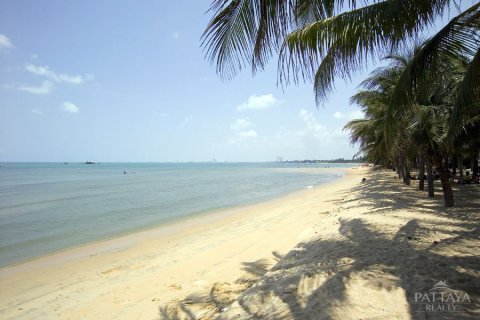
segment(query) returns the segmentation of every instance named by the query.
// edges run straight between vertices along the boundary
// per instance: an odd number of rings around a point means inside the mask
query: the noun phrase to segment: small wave
[[[315,186],[312,185],[310,185],[305,188],[307,189],[311,189]]]

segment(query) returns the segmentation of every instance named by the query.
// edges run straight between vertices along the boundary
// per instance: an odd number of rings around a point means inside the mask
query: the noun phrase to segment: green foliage
[[[387,0],[381,1],[327,0],[213,0],[210,10],[214,15],[202,36],[202,44],[208,58],[215,63],[218,74],[223,78],[230,79],[246,67],[250,67],[254,73],[262,69],[274,53],[279,52],[278,68],[279,72],[278,80],[282,84],[287,84],[291,81],[313,81],[317,103],[321,105],[332,90],[335,78],[349,79],[353,73],[365,67],[368,60],[383,57],[406,46],[421,31],[432,26],[434,19],[443,13],[452,4],[458,4],[457,0]],[[413,63],[404,79],[407,87],[414,87],[419,79],[427,79],[421,74],[436,64],[443,54],[460,55],[473,55],[478,51],[479,35],[479,4],[476,4],[452,19],[448,24],[426,43],[421,50],[423,54],[417,56],[417,62]],[[459,99],[472,99],[472,86],[466,86],[464,93]]]
[[[405,183],[410,184],[409,161],[417,156],[427,158],[429,165],[433,160],[441,173],[446,205],[453,206],[453,195],[443,167],[442,157],[466,153],[470,147],[478,154],[480,141],[480,3],[476,3],[456,16],[432,37],[409,52],[398,54],[404,47],[409,48],[419,32],[431,26],[434,20],[452,3],[459,5],[455,0],[378,0],[370,1],[339,0],[214,0],[211,9],[215,14],[202,37],[207,56],[214,62],[221,77],[230,78],[249,65],[253,72],[263,68],[274,52],[279,52],[278,80],[281,84],[312,80],[317,104],[322,104],[333,89],[335,78],[350,79],[352,73],[365,67],[370,59],[375,60],[386,56],[391,62],[388,67],[375,70],[361,85],[362,90],[351,98],[351,103],[359,104],[367,117],[349,122],[344,129],[350,131],[351,142],[360,144],[360,152],[370,161],[386,165],[394,163],[402,168]]]

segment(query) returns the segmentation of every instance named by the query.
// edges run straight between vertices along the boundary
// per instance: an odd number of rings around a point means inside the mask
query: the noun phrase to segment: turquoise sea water
[[[341,176],[341,172],[324,172],[298,169],[310,166],[299,164],[271,163],[203,163],[160,164],[156,163],[105,163],[88,165],[79,163],[4,163],[0,169],[0,266],[12,264],[67,248],[156,226],[188,216],[225,208],[268,200],[300,189],[325,183]],[[309,165],[318,168],[341,166],[334,164]]]

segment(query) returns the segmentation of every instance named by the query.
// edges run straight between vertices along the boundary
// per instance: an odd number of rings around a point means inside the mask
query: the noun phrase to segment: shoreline
[[[9,274],[6,270],[15,269],[27,264],[34,264],[38,260],[42,261],[62,255],[71,251],[73,255],[68,259],[60,259],[60,261],[68,261],[77,258],[86,257],[92,254],[89,247],[99,246],[102,252],[108,252],[115,246],[115,242],[126,241],[130,239],[135,242],[148,240],[149,237],[158,237],[169,236],[176,232],[181,232],[190,227],[203,223],[210,223],[218,218],[222,219],[234,214],[239,211],[258,205],[281,199],[285,197],[293,196],[309,190],[323,187],[332,184],[346,176],[349,170],[356,167],[331,167],[329,168],[291,168],[290,170],[298,171],[299,170],[307,172],[322,170],[322,172],[339,172],[341,176],[315,186],[306,186],[301,189],[290,191],[265,199],[253,201],[251,203],[241,204],[221,208],[209,209],[171,218],[157,224],[124,231],[109,237],[97,239],[87,242],[71,246],[29,258],[26,258],[16,262],[2,266],[0,266],[0,278],[4,273]],[[39,265],[46,264],[39,261]],[[273,169],[282,171],[285,169]],[[100,251],[93,254],[101,253]]]
[[[344,177],[311,189],[303,189],[279,198],[259,203],[191,218],[168,227],[156,228],[72,249],[24,263],[0,269],[0,287],[11,289],[2,291],[0,313],[4,319],[49,317],[58,318],[74,317],[82,312],[87,312],[87,318],[118,318],[119,311],[115,306],[122,305],[127,318],[139,316],[138,312],[147,317],[158,317],[158,308],[152,308],[152,301],[164,301],[179,298],[187,291],[207,287],[216,281],[234,281],[242,271],[242,261],[253,261],[269,253],[281,251],[288,252],[305,234],[305,228],[311,224],[311,218],[319,215],[310,209],[312,202],[322,206],[324,195],[331,196],[361,181],[354,178],[366,170],[349,168]],[[141,286],[144,293],[133,294],[129,289],[133,286]],[[130,294],[133,305],[121,299]],[[163,275],[160,280],[155,273]],[[277,233],[283,235],[279,239]],[[320,201],[315,199],[322,196]]]

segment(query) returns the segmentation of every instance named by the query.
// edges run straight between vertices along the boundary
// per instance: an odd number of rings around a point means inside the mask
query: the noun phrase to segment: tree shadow
[[[242,263],[242,269],[246,273],[233,283],[221,282],[214,283],[211,288],[206,291],[194,293],[179,301],[173,301],[165,305],[159,306],[159,313],[160,319],[171,320],[190,320],[213,319],[234,302],[238,295],[256,283],[261,277],[265,275],[272,266],[280,260],[282,256],[277,252],[272,252],[273,257],[270,259],[263,258],[255,261]]]
[[[445,208],[443,204],[443,196],[440,181],[434,181],[435,198],[428,198],[426,190],[422,191],[417,189],[417,181],[413,180],[411,186],[405,186],[391,174],[384,172],[377,172],[372,174],[374,178],[368,180],[363,184],[354,188],[354,191],[358,191],[365,204],[370,204],[375,212],[382,213],[388,212],[393,213],[391,209],[413,209],[419,212],[425,212],[429,213],[433,212],[453,218],[467,220],[476,219],[480,205],[480,185],[464,185],[456,184],[452,185],[455,201],[455,206],[451,208]],[[338,200],[336,204],[346,205]]]
[[[243,262],[243,270],[248,273],[246,274],[252,275],[255,277],[260,277],[267,273],[271,266],[272,266],[272,262],[268,259],[259,259],[259,260],[252,262]]]
[[[218,319],[341,319],[345,317],[368,319],[384,319],[403,318],[407,313],[411,319],[478,319],[480,311],[480,228],[479,224],[480,200],[478,188],[456,189],[457,208],[444,208],[440,197],[420,199],[416,189],[391,182],[391,177],[380,175],[349,191],[338,195],[334,202],[342,211],[352,207],[364,207],[365,217],[339,217],[339,238],[319,239],[299,244],[253,286],[241,294],[230,310],[219,315]],[[415,301],[415,294],[428,292],[436,282],[446,280],[451,289],[468,293],[472,300],[461,312],[426,312],[425,306]],[[375,223],[368,222],[373,215],[398,215],[396,208],[416,213],[415,218],[398,217],[402,222],[397,224],[393,233]],[[375,304],[387,292],[399,301],[384,301],[380,304]],[[357,290],[357,297],[350,294],[353,289]],[[371,302],[368,295],[377,296]],[[406,302],[404,306],[397,306],[402,301]],[[356,308],[350,309],[356,303]]]

